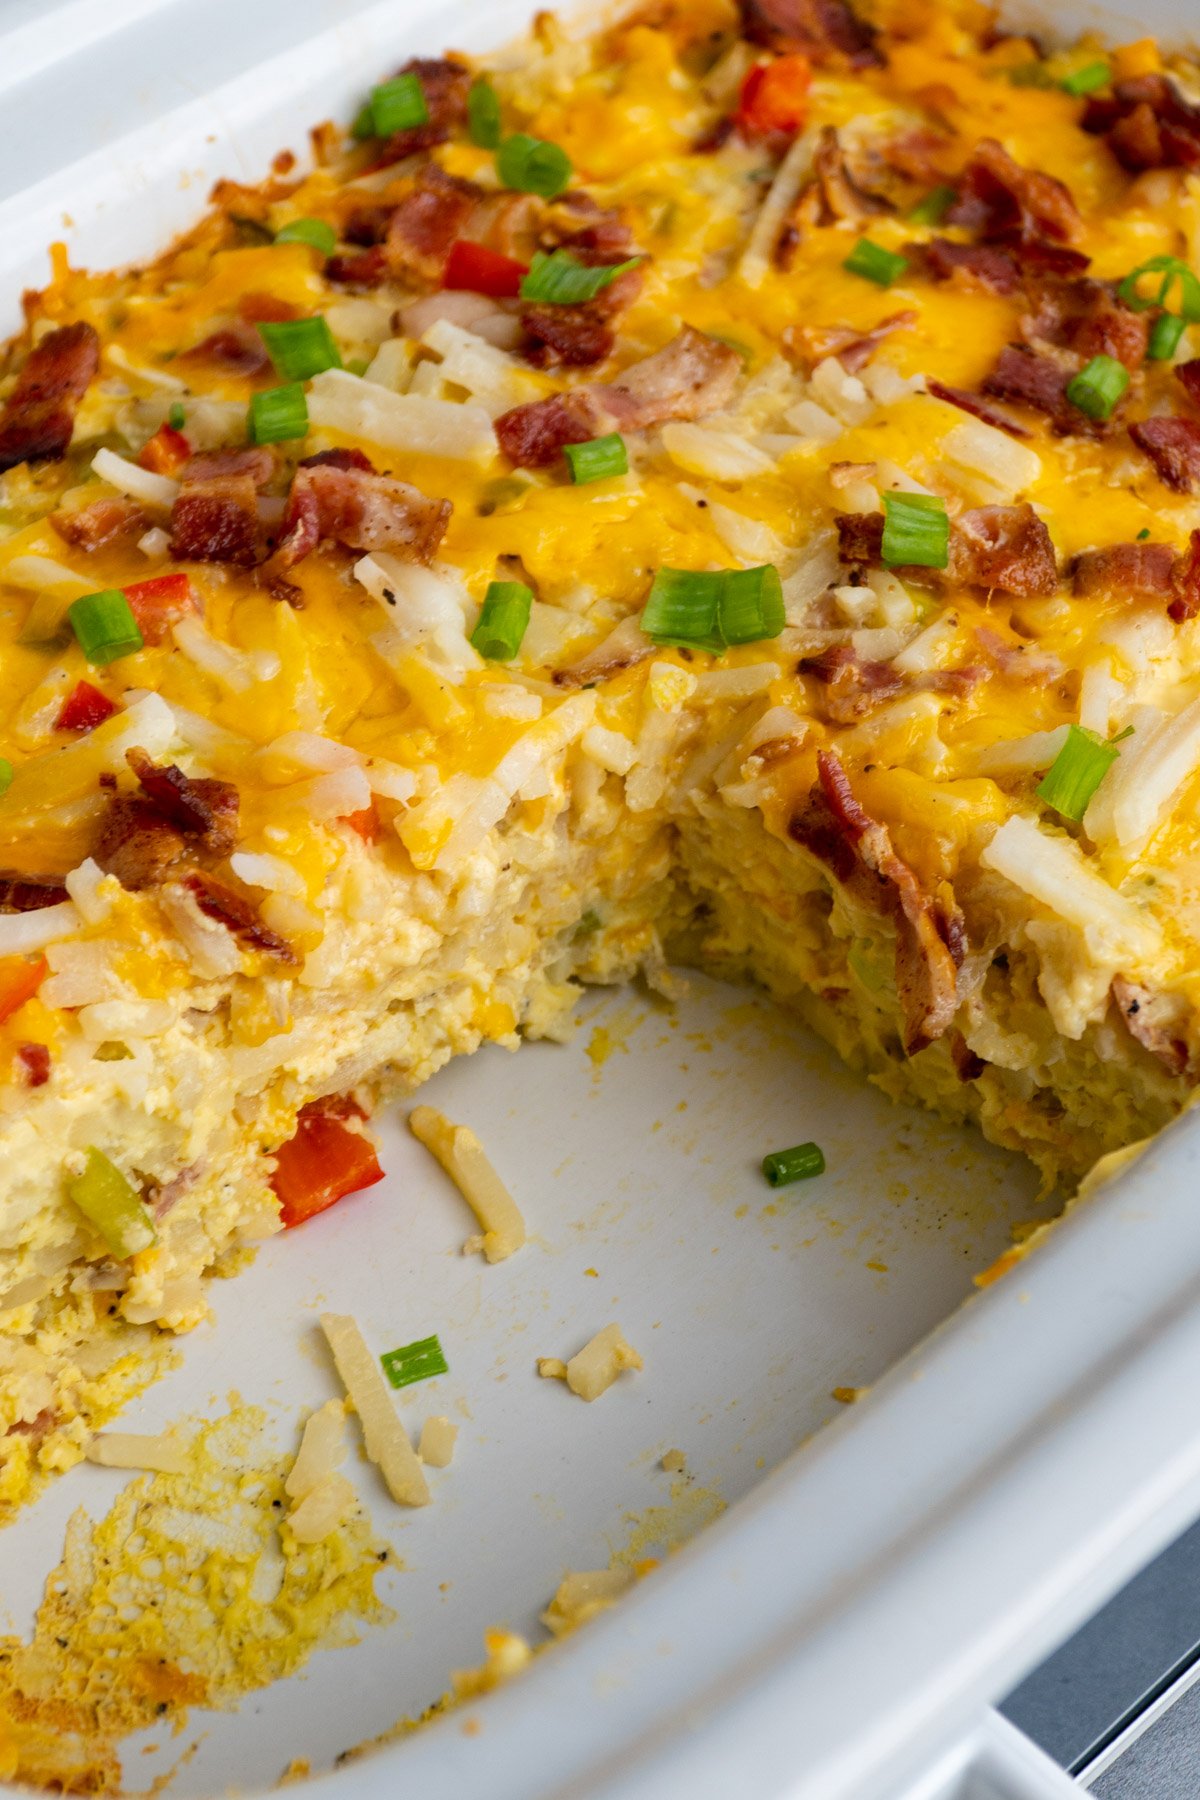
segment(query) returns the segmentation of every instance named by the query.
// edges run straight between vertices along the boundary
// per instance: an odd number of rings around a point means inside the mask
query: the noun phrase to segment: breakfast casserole
[[[348,130],[320,127],[308,173],[284,155],[261,187],[221,183],[205,220],[156,262],[113,274],[76,271],[59,246],[0,385],[0,1510],[73,1461],[170,1339],[206,1315],[205,1275],[379,1178],[369,1114],[479,1043],[562,1032],[582,982],[669,981],[672,960],[759,982],[879,1085],[1025,1152],[1061,1191],[1180,1112],[1200,1068],[1200,625],[1200,279],[1200,103],[1191,68],[1144,42],[1058,49],[1003,32],[979,6],[872,0],[653,0],[623,21],[576,30],[543,14],[528,41],[488,60],[416,58],[379,83]]]

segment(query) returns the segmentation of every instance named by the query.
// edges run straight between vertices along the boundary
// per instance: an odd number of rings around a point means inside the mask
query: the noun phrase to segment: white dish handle
[[[947,1752],[923,1777],[896,1796],[896,1800],[1081,1800],[1082,1789],[1031,1740],[994,1710],[989,1708],[974,1730]]]

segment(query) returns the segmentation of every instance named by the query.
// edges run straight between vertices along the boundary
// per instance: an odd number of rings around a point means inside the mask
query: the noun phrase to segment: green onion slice
[[[1067,399],[1090,418],[1100,421],[1108,420],[1129,385],[1130,374],[1123,364],[1109,355],[1102,353],[1096,356],[1068,383],[1065,391]]]
[[[68,618],[87,660],[100,667],[142,649],[144,640],[124,592],[120,588],[89,593],[75,600],[68,608]]]
[[[175,431],[182,431],[186,424],[186,414],[183,405],[179,402],[173,402],[168,411],[167,422]]]
[[[884,564],[946,568],[949,558],[949,522],[944,500],[934,495],[889,490],[883,496],[885,522],[881,550]]]
[[[301,242],[314,248],[327,257],[333,252],[337,240],[334,228],[326,221],[309,217],[303,217],[292,221],[282,227],[275,235],[275,243]]]
[[[319,315],[294,320],[260,323],[257,327],[278,373],[287,381],[302,381],[326,369],[342,367],[341,357],[326,320]]]
[[[1060,85],[1065,92],[1074,97],[1086,96],[1109,84],[1111,77],[1111,67],[1107,62],[1098,60],[1077,69],[1062,79]]]
[[[642,616],[641,627],[657,644],[706,649],[717,655],[730,646],[776,638],[786,622],[781,584],[777,569],[770,564],[742,570],[696,571],[662,568],[657,571]]]
[[[718,608],[717,626],[724,643],[730,646],[773,639],[779,635],[785,625],[785,613],[780,576],[773,564],[726,572]]]
[[[502,183],[508,188],[535,194],[547,199],[555,197],[567,187],[572,173],[572,165],[566,153],[556,144],[524,134],[514,134],[501,142],[496,157],[496,168]]]
[[[448,1373],[448,1366],[437,1334],[382,1354],[380,1359],[386,1378],[395,1390],[425,1379]]]
[[[488,660],[507,662],[516,657],[529,623],[533,598],[532,591],[523,583],[493,581],[488,586],[479,618],[470,640],[475,649]]]
[[[520,297],[525,300],[558,304],[574,304],[591,300],[625,272],[637,266],[640,259],[635,257],[616,264],[593,266],[582,264],[568,250],[558,249],[551,253],[535,252],[529,272],[523,278],[520,285]]]
[[[564,446],[564,454],[570,467],[572,480],[577,485],[628,473],[628,460],[626,446],[620,434],[612,433],[595,439]]]
[[[14,778],[14,769],[12,764],[7,758],[0,758],[0,795],[7,791]]]
[[[1165,311],[1155,320],[1150,332],[1147,347],[1147,358],[1151,360],[1170,360],[1175,354],[1187,323],[1182,316]]]
[[[298,439],[306,436],[309,425],[305,392],[302,383],[296,382],[254,394],[251,399],[248,414],[248,433],[251,443],[260,444]]]
[[[771,1187],[779,1187],[819,1175],[825,1171],[826,1164],[822,1151],[815,1143],[810,1142],[788,1149],[768,1154],[762,1161],[763,1172]]]
[[[1071,725],[1065,742],[1036,791],[1039,798],[1065,818],[1077,824],[1081,821],[1093,796],[1110,766],[1120,755],[1116,741],[1105,741],[1092,731],[1077,725]]]
[[[499,148],[502,137],[502,129],[500,103],[493,87],[487,79],[481,77],[472,83],[468,93],[467,102],[468,130],[472,141],[481,148],[492,150]]]
[[[157,1234],[152,1216],[125,1175],[99,1149],[88,1147],[84,1171],[67,1182],[69,1198],[98,1230],[114,1256],[124,1260],[156,1243]]]
[[[428,123],[429,114],[421,82],[414,72],[400,74],[373,89],[369,103],[370,107],[373,136],[381,138]]]
[[[1118,297],[1134,311],[1143,311],[1152,306],[1165,306],[1173,283],[1178,282],[1180,290],[1180,311],[1186,322],[1200,321],[1200,281],[1188,264],[1173,256],[1161,254],[1135,267],[1122,281],[1118,289]],[[1144,278],[1153,275],[1162,275],[1156,292],[1145,294],[1140,291],[1139,284]]]
[[[374,123],[372,103],[369,98],[360,108],[353,121],[351,128],[351,134],[355,139],[360,141],[368,139],[374,135]]]
[[[889,286],[903,274],[909,266],[907,257],[891,251],[863,237],[843,261],[843,267],[849,272],[872,281],[881,286]]]
[[[945,184],[936,185],[911,211],[909,217],[912,222],[931,225],[939,224],[945,216],[956,196],[956,188]]]

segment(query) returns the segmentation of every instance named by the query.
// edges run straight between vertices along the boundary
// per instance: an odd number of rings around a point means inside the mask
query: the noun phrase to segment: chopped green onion
[[[14,778],[14,769],[12,763],[4,758],[0,758],[0,795],[7,791]]]
[[[706,649],[717,655],[730,646],[777,637],[785,622],[781,583],[773,564],[743,570],[697,571],[661,568],[657,571],[641,619],[642,630],[658,644]]]
[[[360,141],[368,139],[374,134],[374,124],[372,103],[369,98],[360,108],[353,121],[351,128],[351,134],[355,139]]]
[[[157,1234],[152,1216],[125,1175],[95,1147],[88,1147],[84,1171],[67,1182],[69,1198],[98,1230],[114,1256],[124,1259],[148,1248],[156,1242]]]
[[[572,481],[577,485],[628,473],[628,461],[625,443],[620,434],[612,433],[595,439],[564,446],[564,453],[571,470]]]
[[[447,1373],[448,1366],[437,1334],[382,1354],[380,1360],[387,1379],[395,1390],[419,1381]]]
[[[949,522],[944,500],[934,495],[889,490],[883,496],[885,521],[881,549],[884,564],[946,568],[949,558]]]
[[[89,593],[75,600],[68,609],[68,617],[86,658],[92,664],[102,666],[141,649],[144,640],[124,592],[120,588]]]
[[[254,394],[251,399],[248,414],[248,435],[252,443],[262,444],[303,438],[307,433],[309,425],[305,392],[302,383],[296,382]]]
[[[1110,65],[1104,61],[1095,61],[1072,72],[1061,80],[1060,86],[1068,94],[1074,97],[1082,97],[1095,92],[1109,83],[1112,73]]]
[[[530,621],[533,593],[523,583],[494,581],[489,584],[478,621],[471,635],[471,643],[480,654],[490,661],[511,661],[517,654]]]
[[[785,613],[780,576],[773,564],[726,572],[719,604],[717,620],[718,631],[725,644],[731,646],[776,638],[784,628]]]
[[[302,381],[327,369],[342,367],[341,356],[324,316],[316,315],[294,320],[260,323],[257,327],[278,373],[287,381]]]
[[[1130,379],[1129,372],[1122,363],[1107,354],[1101,353],[1096,356],[1068,383],[1065,391],[1067,400],[1095,421],[1103,421],[1109,418],[1128,386]]]
[[[501,114],[499,100],[490,82],[481,77],[470,86],[467,99],[468,128],[471,139],[479,147],[492,150],[499,148],[502,136]]]
[[[1110,766],[1121,754],[1115,742],[1105,742],[1093,732],[1077,725],[1070,725],[1064,744],[1036,791],[1039,798],[1065,818],[1076,823],[1081,821],[1093,796]]]
[[[1186,322],[1200,321],[1200,281],[1188,264],[1171,255],[1161,255],[1150,259],[1134,268],[1122,281],[1118,289],[1118,298],[1134,311],[1143,311],[1155,305],[1165,306],[1172,284],[1178,280],[1180,288],[1180,311]],[[1139,283],[1145,276],[1158,274],[1163,277],[1156,292],[1148,295],[1139,291]]]
[[[843,267],[849,272],[872,281],[881,286],[889,286],[908,269],[908,259],[898,253],[890,251],[866,238],[861,238],[843,262]]]
[[[175,402],[170,405],[167,417],[168,424],[176,431],[182,431],[186,423],[186,414],[183,405],[179,402]]]
[[[1136,541],[1144,541],[1149,539],[1151,535],[1150,528],[1144,526],[1136,535]]]
[[[548,199],[553,198],[567,188],[572,172],[572,164],[565,152],[558,145],[524,134],[514,134],[501,143],[496,156],[496,168],[502,183],[508,188],[535,194]]]
[[[1164,311],[1155,321],[1150,331],[1147,348],[1147,358],[1151,360],[1169,360],[1174,356],[1187,323],[1182,316]]]
[[[421,83],[417,75],[410,72],[401,74],[373,89],[369,103],[373,136],[383,138],[428,123],[429,113]]]
[[[523,278],[520,285],[520,297],[525,300],[558,304],[574,304],[591,300],[625,272],[637,266],[639,258],[632,258],[616,264],[593,266],[583,265],[568,250],[558,249],[551,253],[535,252],[529,272]]]
[[[334,229],[327,221],[309,217],[301,217],[283,226],[275,235],[275,243],[301,242],[310,246],[326,256],[331,255],[337,241]]]
[[[941,222],[956,197],[956,190],[951,185],[941,184],[936,186],[911,210],[909,217],[911,221],[922,224],[935,225]]]
[[[816,1144],[811,1142],[765,1156],[762,1161],[763,1172],[771,1187],[779,1187],[819,1175],[825,1171],[826,1164],[822,1151]]]

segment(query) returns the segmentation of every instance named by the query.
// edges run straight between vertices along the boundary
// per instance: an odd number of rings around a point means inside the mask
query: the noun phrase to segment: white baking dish
[[[484,1703],[412,1737],[318,1780],[328,1795],[381,1800],[401,1787],[434,1800],[755,1796],[1013,1800],[1076,1790],[987,1706],[1200,1508],[1200,1211],[1194,1199],[1200,1138],[1180,1125],[1010,1279],[960,1305],[1016,1220],[1033,1216],[1033,1176],[1014,1158],[887,1105],[761,1002],[700,982],[672,1016],[628,996],[589,1001],[575,1045],[485,1053],[438,1076],[428,1097],[476,1127],[517,1190],[536,1237],[520,1256],[492,1270],[461,1258],[462,1205],[393,1119],[383,1127],[388,1182],[263,1250],[255,1269],[218,1295],[219,1323],[186,1341],[184,1367],[131,1410],[133,1430],[213,1407],[231,1387],[274,1408],[281,1444],[334,1383],[312,1346],[317,1305],[354,1313],[379,1343],[442,1333],[452,1373],[405,1401],[406,1416],[466,1407],[457,1458],[426,1512],[399,1517],[365,1466],[355,1472],[377,1522],[407,1564],[384,1588],[400,1618],[228,1716],[202,1719],[202,1747],[171,1788],[182,1795],[267,1786],[296,1755],[327,1771],[338,1751],[427,1704],[495,1622],[528,1630],[565,1569],[598,1566],[631,1532],[626,1516],[669,1501],[661,1451],[684,1448],[694,1478],[671,1529],[699,1518],[707,1490],[737,1504],[621,1604]],[[5,154],[0,175],[0,294],[10,326],[21,286],[46,279],[45,244],[65,235],[76,259],[103,266],[149,253],[193,218],[216,174],[258,179],[283,145],[303,153],[308,125],[349,111],[367,85],[411,50],[498,42],[524,19],[524,0],[477,6],[340,0],[9,0],[0,25]],[[23,1628],[73,1507],[105,1508],[121,1477],[86,1467],[63,1480],[3,1538],[4,1601]],[[537,1355],[567,1354],[614,1316],[646,1357],[646,1368],[589,1409],[532,1374]],[[776,1205],[755,1170],[764,1149],[813,1134],[825,1145],[830,1175]],[[601,1016],[617,1048],[599,1068],[586,1052]],[[1139,26],[1166,30],[1183,15],[1159,0]],[[870,1384],[870,1397],[841,1409],[830,1390]],[[130,1771],[143,1786],[173,1752]]]

